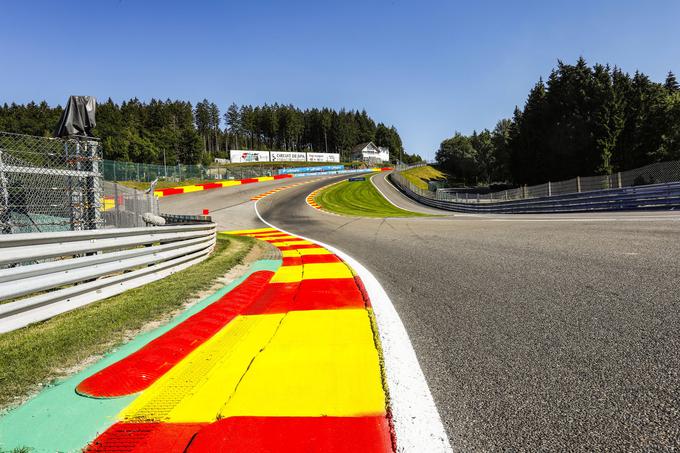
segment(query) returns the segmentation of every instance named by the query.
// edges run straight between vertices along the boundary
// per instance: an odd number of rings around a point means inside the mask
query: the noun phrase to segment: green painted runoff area
[[[281,260],[259,260],[251,265],[247,273],[189,308],[164,325],[153,330],[139,334],[135,338],[79,373],[45,389],[26,403],[0,417],[0,451],[9,451],[26,447],[33,452],[80,451],[100,433],[105,430],[116,421],[115,417],[120,411],[136,398],[138,394],[119,398],[98,399],[81,396],[75,392],[76,386],[84,379],[133,353],[214,302],[237,286],[253,273],[262,270],[276,271],[281,266]]]
[[[383,197],[370,180],[371,175],[367,175],[363,181],[344,181],[325,188],[315,196],[316,203],[326,210],[340,214],[369,217],[415,217],[428,215],[400,209],[393,205]]]

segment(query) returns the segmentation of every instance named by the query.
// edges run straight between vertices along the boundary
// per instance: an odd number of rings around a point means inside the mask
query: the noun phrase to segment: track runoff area
[[[249,236],[277,248],[280,259],[256,261],[244,276],[191,308],[168,324],[141,335],[86,370],[49,389],[0,419],[0,448],[30,448],[34,451],[137,451],[346,452],[450,451],[448,440],[403,325],[378,281],[361,264],[341,251],[268,225],[257,213],[258,199],[319,179],[289,184],[250,197],[263,227],[219,233]]]

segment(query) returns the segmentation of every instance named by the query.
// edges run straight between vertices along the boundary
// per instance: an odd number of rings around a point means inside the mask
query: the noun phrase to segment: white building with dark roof
[[[389,162],[389,149],[385,147],[379,147],[372,142],[367,142],[356,145],[351,152],[351,159],[361,161],[371,164],[377,164]]]

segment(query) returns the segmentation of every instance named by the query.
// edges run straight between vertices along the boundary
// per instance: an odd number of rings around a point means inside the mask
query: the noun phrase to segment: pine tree
[[[676,77],[672,71],[669,71],[668,73],[665,81],[664,86],[668,91],[672,93],[680,91],[680,85],[677,80]]]

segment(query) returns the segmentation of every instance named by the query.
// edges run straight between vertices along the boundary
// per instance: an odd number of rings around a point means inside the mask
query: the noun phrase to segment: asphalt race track
[[[260,200],[257,206],[262,217],[279,228],[336,246],[358,260],[380,280],[405,324],[454,450],[655,450],[680,446],[680,214],[669,212],[638,213],[492,216],[442,214],[437,217],[398,219],[369,219],[331,215],[311,208],[304,200],[311,191],[344,177],[333,177],[283,190]],[[273,188],[316,178],[299,178],[161,198],[161,211],[198,215],[206,207],[222,229],[261,227],[249,198]],[[391,187],[380,174],[373,179],[381,191],[397,206],[429,213],[442,212],[418,206]]]

